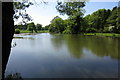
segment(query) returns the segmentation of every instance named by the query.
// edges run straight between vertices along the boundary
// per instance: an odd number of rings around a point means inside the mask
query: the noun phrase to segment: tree
[[[118,20],[119,18],[118,17],[119,9],[118,11],[119,8],[118,7],[114,7],[111,12],[111,14],[107,20],[107,24],[110,26],[114,26],[114,29],[113,27],[112,32],[118,32],[118,29],[117,24],[118,26],[120,25],[116,23],[120,20]]]
[[[41,30],[42,29],[42,25],[41,24],[37,24],[36,27],[37,30]]]
[[[118,8],[118,14],[116,15],[118,15],[117,19],[117,23],[118,33],[120,33],[120,5]],[[119,2],[120,4],[120,1]]]
[[[3,42],[2,47],[2,54],[3,52],[2,57],[2,64],[3,62],[2,67],[2,79],[4,79],[4,75],[6,67],[9,57],[11,49],[11,43],[13,38],[14,32],[15,30],[14,25],[13,15],[18,12],[14,11],[15,10],[15,6],[16,8],[17,6],[16,2],[13,7],[13,2],[2,2],[2,44]],[[24,9],[25,11],[25,8],[20,7],[16,9],[20,9],[23,10]],[[18,19],[18,15],[17,17],[14,17],[14,18]],[[24,2],[23,4],[25,4]]]
[[[28,29],[27,30],[31,31],[33,33],[34,30],[37,34],[37,30],[35,26],[34,22],[32,22],[28,24]]]
[[[70,19],[66,19],[65,21],[64,19],[65,26],[65,30],[62,32],[65,34],[72,34],[71,26],[75,23],[71,22],[71,20]]]
[[[13,38],[14,32],[14,23],[13,18],[14,12],[13,7],[13,3],[11,2],[7,3],[9,2],[3,2],[2,5],[2,79],[4,79],[4,75],[6,67],[10,53],[11,49],[11,43]]]
[[[57,4],[56,8],[59,12],[60,14],[64,15],[65,14],[69,16],[72,16],[70,15],[74,16],[73,15],[79,13],[77,12],[81,12],[81,8],[82,8],[86,5],[85,4],[84,2],[67,2],[61,3],[63,2],[57,2]],[[82,14],[83,13],[81,13],[81,14]]]
[[[27,25],[15,25],[15,29],[24,30],[28,29],[27,28]]]
[[[42,27],[41,30],[44,31],[45,29],[45,27]]]
[[[88,31],[86,32],[92,32],[90,31],[95,32],[97,31],[98,32],[103,32],[105,28],[106,26],[107,28],[107,20],[110,15],[111,11],[108,9],[109,10],[104,9],[100,9],[94,12],[90,15],[85,16],[84,19],[86,23],[87,21],[87,28],[90,28],[86,30]]]
[[[59,16],[56,16],[49,22],[53,23],[55,19],[60,18]]]
[[[91,20],[93,23],[92,27],[96,28],[99,32],[102,32],[104,28],[105,26],[106,28],[105,24],[106,26],[106,20],[109,16],[110,15],[109,10],[101,9],[97,10],[99,11],[94,12],[91,16],[92,16],[91,19]]]
[[[49,30],[50,24],[45,26],[45,30]]]
[[[21,22],[25,24],[26,23],[29,21],[32,21],[32,17],[28,14],[26,12],[26,8],[28,8],[32,5],[34,4],[28,0],[22,0],[22,2],[14,2],[13,4],[15,13],[14,16],[13,16],[15,21],[16,21],[21,18],[22,18],[22,21]]]
[[[2,44],[3,42],[2,47],[2,54],[3,52],[2,57],[2,64],[3,62],[2,67],[2,79],[4,79],[4,75],[6,67],[10,53],[11,49],[11,43],[13,38],[14,32],[15,31],[14,24],[13,15],[15,14],[13,4],[13,2],[2,2],[2,28],[3,26],[2,31]],[[23,8],[21,7],[17,8],[19,9],[21,10],[25,10],[25,9],[27,6]],[[27,4],[25,2],[23,3],[19,3],[24,6]],[[28,1],[27,3],[28,3],[30,2],[28,0],[24,0],[24,1]],[[47,3],[45,2],[42,0],[42,2]],[[25,23],[24,19],[23,20]],[[17,3],[16,6],[17,7]],[[18,18],[17,16],[16,18]],[[24,15],[23,16],[24,18]]]
[[[58,33],[62,33],[64,30],[65,29],[64,20],[61,20],[63,19],[57,16],[55,17],[54,17],[52,21],[50,22],[52,22],[49,29],[50,32]]]
[[[56,8],[59,13],[63,15],[65,15],[65,14],[69,16],[70,20],[69,18],[70,22],[75,23],[70,25],[72,26],[68,26],[71,28],[67,28],[71,30],[69,30],[67,31],[73,30],[70,32],[77,34],[75,33],[79,33],[81,30],[80,26],[81,28],[81,23],[83,15],[83,11],[85,10],[81,9],[85,6],[85,2],[67,2],[61,3],[63,2],[58,2]]]

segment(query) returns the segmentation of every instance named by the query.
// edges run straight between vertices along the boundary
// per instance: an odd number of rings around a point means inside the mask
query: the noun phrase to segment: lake
[[[118,44],[119,38],[106,37],[88,36],[76,35],[58,34],[41,33],[37,34],[30,35],[20,34],[16,34],[13,36],[20,37],[24,37],[22,38],[14,38],[11,44],[16,43],[16,46],[11,49],[11,52],[7,66],[6,72],[6,76],[8,74],[19,72],[17,73],[21,73],[21,76],[24,78],[117,78],[118,76],[118,61],[120,61],[120,57],[118,55]]]

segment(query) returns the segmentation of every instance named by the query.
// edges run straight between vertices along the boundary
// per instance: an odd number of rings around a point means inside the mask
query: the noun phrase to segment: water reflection
[[[69,51],[71,55],[72,56],[76,58],[80,58],[82,54],[83,50],[83,44],[84,44],[80,37],[82,36],[76,35],[66,35],[64,36],[65,44],[66,44]]]
[[[66,45],[70,53],[70,55],[76,58],[80,58],[81,57],[83,52],[83,48],[85,48],[92,51],[92,53],[100,57],[109,56],[114,59],[120,59],[120,57],[118,55],[118,42],[119,38],[113,38],[103,37],[105,38],[101,37],[89,36],[73,35],[58,35],[62,37],[56,37],[51,39],[52,42],[55,47],[55,48],[60,49],[60,45],[61,46],[64,44]],[[52,35],[55,36],[57,35]],[[64,40],[64,43],[63,42]]]
[[[120,59],[118,56],[118,39],[110,38],[105,38],[97,37],[93,37],[85,40],[88,42],[87,47],[89,49],[96,55],[100,57],[109,56],[114,59]]]
[[[57,50],[61,48],[64,43],[63,42],[63,36],[61,35],[53,35],[53,38],[51,38],[51,41],[53,45],[55,48],[56,50],[57,48]]]
[[[88,36],[76,35],[63,35],[59,34],[61,35],[51,34],[51,35],[47,33],[47,34],[48,35],[44,34],[36,35],[36,36],[35,38],[35,35],[24,35],[23,34],[20,36],[19,34],[19,38],[20,37],[24,37],[21,39],[28,39],[28,41],[30,41],[31,46],[35,45],[35,41],[37,37],[38,38],[39,36],[43,36],[39,38],[44,38],[42,37],[49,38],[50,38],[53,46],[54,46],[55,49],[60,50],[63,45],[67,45],[66,46],[71,56],[75,57],[76,58],[80,58],[82,56],[83,52],[83,48],[85,48],[91,51],[92,51],[93,55],[94,53],[95,55],[100,57],[109,56],[114,59],[120,59],[120,56],[118,56],[118,52],[119,52],[118,46],[120,43],[117,42],[120,40],[120,38],[103,37]],[[44,35],[48,36],[52,36],[53,37],[44,37],[46,36]],[[39,42],[40,41],[36,42],[38,44]],[[15,45],[16,47],[16,44],[12,45],[14,46]],[[32,40],[34,41],[31,41]]]
[[[110,78],[117,77],[118,73],[118,61],[117,59],[120,59],[120,58],[118,58],[118,43],[119,39],[117,38],[111,38],[90,36],[72,35],[63,35],[45,34],[39,34],[35,35],[25,35],[23,39],[15,39],[12,41],[17,43],[17,46],[11,50],[10,58],[8,63],[8,67],[7,68],[6,73],[14,72],[19,72],[21,73],[23,77],[28,78],[87,78],[85,77],[91,78],[95,77],[99,78],[104,77],[108,77]],[[27,37],[31,37],[35,39],[30,39]],[[20,34],[19,37],[21,37]]]

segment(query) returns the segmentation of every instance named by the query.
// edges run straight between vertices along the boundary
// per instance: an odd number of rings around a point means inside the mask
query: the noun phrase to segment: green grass
[[[49,33],[49,31],[47,30],[43,30],[45,31],[40,30],[40,31],[37,32],[40,33]]]
[[[93,36],[102,36],[115,37],[120,37],[120,34],[112,33],[84,33],[84,35]]]
[[[114,37],[120,37],[120,34],[112,33],[84,33],[84,35],[91,36],[101,36]],[[49,31],[47,30],[39,30],[41,31],[37,31],[37,33],[49,33]],[[31,33],[31,31],[25,30],[20,30],[20,33]],[[34,31],[33,33],[35,33]]]
[[[48,33],[50,31],[46,30],[39,30],[41,31],[37,31],[37,33]],[[25,30],[20,30],[20,33],[32,33],[31,31]],[[32,32],[34,33],[36,32]]]
[[[31,33],[31,31],[25,30],[20,30],[20,33]]]

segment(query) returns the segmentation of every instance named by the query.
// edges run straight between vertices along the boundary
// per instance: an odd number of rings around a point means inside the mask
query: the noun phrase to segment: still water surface
[[[32,35],[28,35],[20,34],[14,35],[18,37],[23,37],[23,39],[13,39],[13,43],[17,42],[15,43],[18,44],[14,47],[12,49],[11,53],[7,67],[6,74],[14,73],[18,72],[21,73],[22,77],[25,78],[102,78],[114,78],[118,77],[118,62],[120,59],[120,57],[118,57],[118,44],[119,38],[101,37],[90,36],[72,35],[63,35],[44,33],[39,33],[41,34]]]

